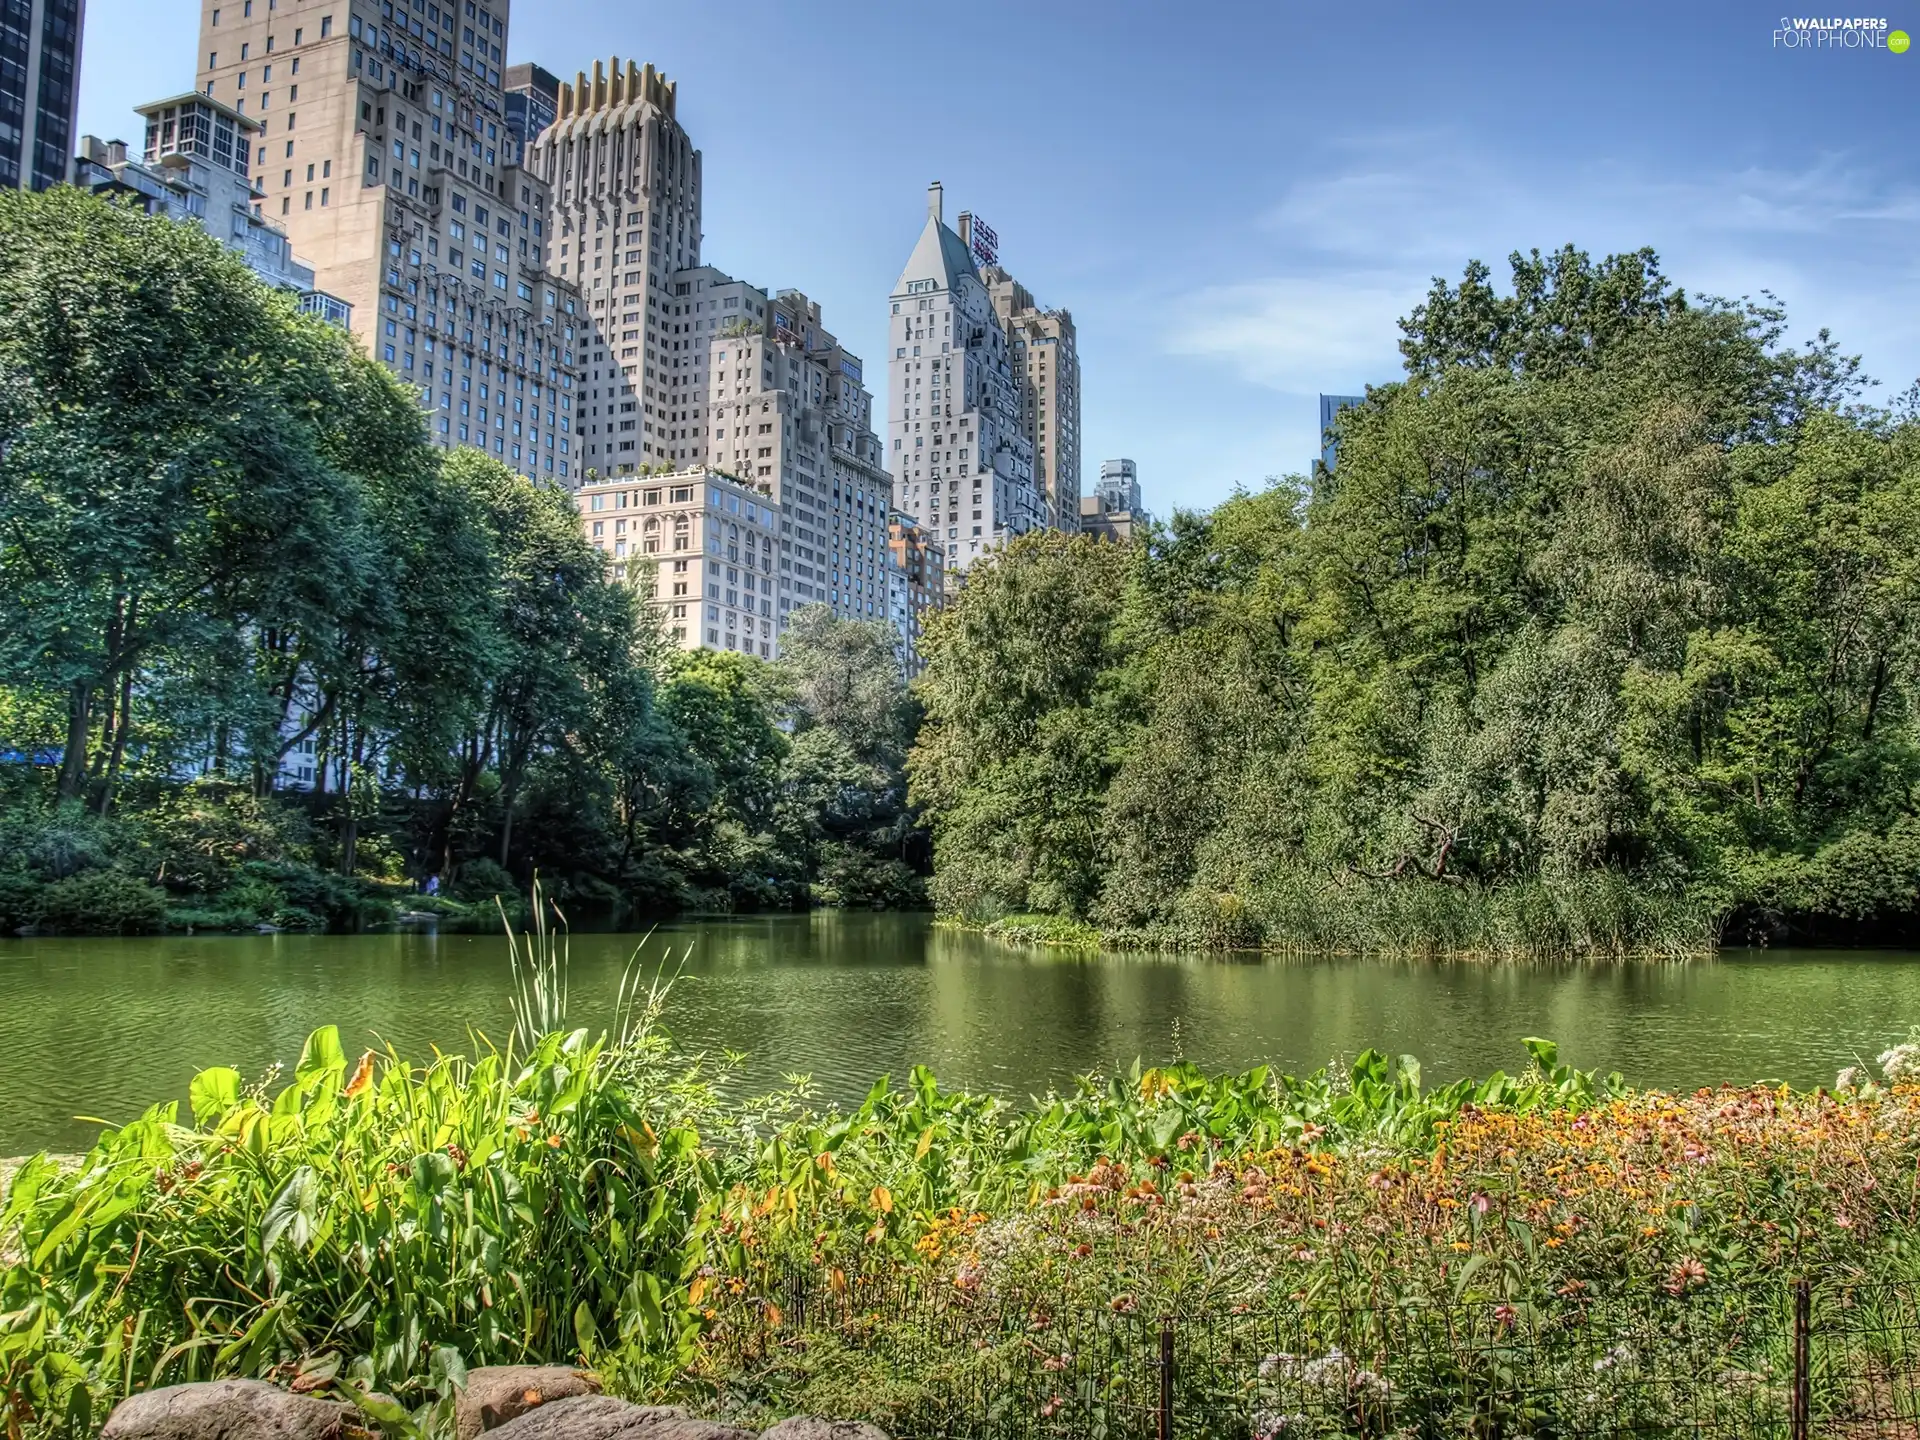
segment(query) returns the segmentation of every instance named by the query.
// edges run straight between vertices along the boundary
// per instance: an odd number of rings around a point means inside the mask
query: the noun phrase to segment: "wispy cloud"
[[[1508,251],[1574,242],[1595,253],[1653,245],[1669,274],[1697,291],[1734,296],[1773,291],[1806,333],[1824,324],[1896,389],[1920,369],[1920,348],[1911,319],[1920,305],[1920,196],[1854,157],[1836,153],[1801,171],[1752,168],[1650,176],[1610,163],[1520,172],[1455,137],[1429,134],[1362,138],[1332,147],[1324,170],[1301,179],[1252,221],[1244,279],[1187,291],[1169,308],[1162,333],[1168,353],[1223,367],[1249,384],[1293,394],[1349,388],[1398,373],[1395,320],[1419,302],[1435,275],[1457,276],[1468,257],[1486,258],[1500,275]]]

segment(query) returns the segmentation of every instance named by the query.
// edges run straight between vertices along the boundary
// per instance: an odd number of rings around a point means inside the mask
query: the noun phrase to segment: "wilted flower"
[[[1701,1261],[1693,1257],[1687,1257],[1675,1265],[1664,1285],[1665,1289],[1671,1294],[1677,1295],[1706,1284],[1708,1271]]]
[[[1266,1381],[1281,1379],[1289,1380],[1298,1378],[1301,1370],[1301,1362],[1298,1356],[1283,1352],[1266,1356],[1259,1364],[1258,1373],[1260,1379]]]
[[[1920,1044],[1911,1040],[1883,1052],[1878,1058],[1878,1063],[1888,1083],[1893,1084],[1920,1081]]]
[[[1353,1367],[1351,1362],[1337,1346],[1330,1348],[1325,1356],[1306,1365],[1302,1376],[1306,1384],[1317,1389],[1345,1391]]]
[[[1262,1413],[1254,1417],[1254,1440],[1278,1440],[1285,1436],[1310,1433],[1312,1422],[1305,1413],[1296,1412],[1289,1414]]]
[[[1594,1361],[1593,1370],[1598,1374],[1604,1374],[1613,1369],[1631,1367],[1635,1362],[1635,1355],[1625,1344],[1616,1344]]]

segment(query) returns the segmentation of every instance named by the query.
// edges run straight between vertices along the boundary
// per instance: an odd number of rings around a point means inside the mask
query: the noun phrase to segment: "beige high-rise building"
[[[895,620],[902,635],[901,656],[909,680],[923,674],[926,662],[919,646],[928,615],[944,607],[946,598],[945,549],[933,533],[902,511],[891,516],[889,542],[894,568],[904,592],[904,614]]]
[[[696,342],[690,323],[668,315],[671,276],[701,263],[701,156],[675,117],[676,86],[650,66],[624,65],[616,58],[559,87],[558,116],[529,147],[528,165],[551,192],[555,215],[547,237],[548,267],[577,287],[591,331],[583,353],[582,460],[604,479],[685,460],[691,431],[704,421],[704,397],[672,384],[674,359],[692,353]]]
[[[1064,530],[1076,529],[1081,511],[1080,374],[1075,327],[1069,310],[1038,307],[1031,293],[1000,266],[992,263],[979,271],[1008,340],[1010,366],[1018,386],[1018,408],[1034,452],[1034,483],[1049,503],[1053,525]],[[963,214],[961,236],[966,240],[970,217]]]
[[[871,620],[888,618],[886,560],[893,487],[872,424],[872,397],[865,387],[862,363],[823,328],[819,305],[797,290],[781,290],[762,305],[755,292],[740,292],[740,311],[721,310],[706,364],[712,463],[775,500],[782,512],[779,623],[796,607],[822,603],[843,617]],[[698,319],[699,294],[720,295],[722,305],[735,298],[726,284],[677,296],[676,313]],[[764,315],[747,316],[748,305],[764,310]]]
[[[771,660],[776,652],[774,599],[779,511],[766,497],[728,476],[698,465],[666,472],[592,480],[574,495],[590,542],[649,597],[674,641],[683,649],[727,649]]]
[[[503,120],[502,71],[510,0],[405,5],[389,0],[203,0],[197,89],[264,126],[253,148],[253,179],[263,216],[285,228],[295,253],[314,268],[316,287],[351,304],[357,337],[420,395],[431,438],[444,446],[476,444],[523,473],[577,484],[582,317],[576,291],[544,269],[549,199],[546,184],[521,166],[518,144]]]
[[[777,641],[793,609],[821,603],[847,619],[890,619],[887,530],[892,488],[872,426],[872,400],[863,383],[861,362],[823,328],[819,305],[797,290],[769,293],[705,264],[677,272],[664,287],[669,301],[660,307],[662,358],[653,383],[671,418],[654,444],[676,473],[696,470],[755,495],[762,513],[777,515],[777,565],[758,591],[747,581],[757,612],[721,603],[703,624],[691,625],[688,642],[735,650],[744,639]],[[630,488],[633,479],[652,487],[644,461],[633,475],[602,475],[591,489]],[[589,536],[615,544],[618,532]],[[723,595],[737,591],[737,582],[721,586]]]

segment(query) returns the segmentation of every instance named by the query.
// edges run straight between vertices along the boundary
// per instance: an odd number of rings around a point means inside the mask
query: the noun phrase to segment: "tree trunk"
[[[110,812],[119,775],[122,767],[130,729],[131,695],[133,678],[130,670],[123,674],[110,756],[106,768],[100,796],[99,812],[103,817]]]
[[[75,683],[69,691],[69,712],[66,743],[57,788],[58,797],[62,800],[77,800],[83,797],[87,776],[86,755],[93,689],[85,683]]]

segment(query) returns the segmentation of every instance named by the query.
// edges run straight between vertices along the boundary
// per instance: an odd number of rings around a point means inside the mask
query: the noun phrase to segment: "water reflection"
[[[1022,1096],[1069,1084],[1077,1073],[1182,1055],[1208,1068],[1308,1068],[1369,1046],[1418,1054],[1435,1081],[1523,1064],[1522,1035],[1555,1036],[1572,1063],[1620,1070],[1638,1083],[1682,1087],[1732,1080],[1829,1081],[1839,1066],[1878,1052],[1920,1017],[1920,955],[1858,952],[1773,952],[1685,965],[1542,967],[1316,959],[1100,955],[1014,950],[910,916],[825,913],[679,924],[640,936],[579,935],[572,938],[574,1018],[603,1024],[630,956],[677,970],[667,1024],[683,1045],[745,1052],[742,1088],[770,1089],[789,1073],[807,1073],[833,1099],[856,1100],[879,1074],[927,1063],[950,1081]],[[504,943],[488,936],[379,935],[14,941],[0,946],[0,1154],[85,1140],[78,1114],[125,1120],[153,1099],[181,1096],[194,1069],[225,1062],[251,1075],[293,1058],[313,1025],[337,1023],[349,1048],[388,1040],[408,1054],[468,1045],[469,1026],[502,1035],[508,1023]]]

